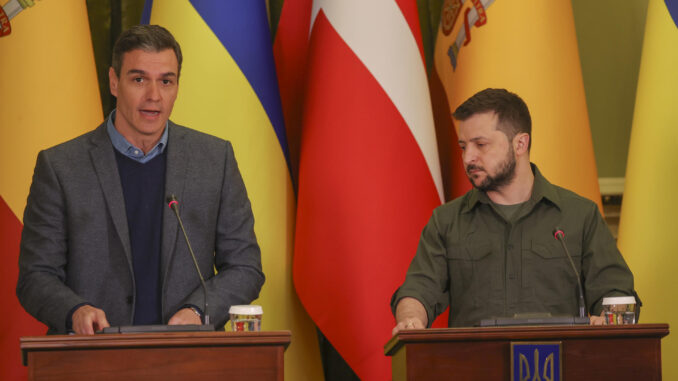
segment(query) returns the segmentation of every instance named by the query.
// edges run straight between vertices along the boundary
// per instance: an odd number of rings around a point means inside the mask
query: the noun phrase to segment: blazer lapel
[[[185,131],[170,121],[168,126],[169,132],[167,150],[167,157],[165,187],[165,192],[167,197],[174,194],[179,203],[179,210],[181,208],[189,158],[188,152],[189,148],[186,143],[185,136]],[[161,249],[161,265],[163,280],[163,290],[165,287],[166,277],[177,240],[178,228],[178,222],[172,210],[168,207],[164,209],[163,216],[162,244]]]
[[[118,170],[112,144],[106,130],[106,122],[99,126],[93,135],[92,139],[93,147],[90,151],[91,158],[103,192],[107,208],[111,216],[115,228],[122,243],[130,268],[132,268],[131,248],[127,218],[125,208],[124,198]]]

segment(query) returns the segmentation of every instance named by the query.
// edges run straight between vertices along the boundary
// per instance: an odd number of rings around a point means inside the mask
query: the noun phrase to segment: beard
[[[483,167],[472,164],[469,164],[466,168],[467,176],[474,187],[479,190],[485,192],[492,191],[496,191],[500,188],[511,183],[515,176],[516,161],[512,145],[509,145],[509,151],[504,160],[497,165],[495,175],[490,175]],[[485,178],[479,182],[470,175],[469,173],[472,169],[485,171],[486,175]]]

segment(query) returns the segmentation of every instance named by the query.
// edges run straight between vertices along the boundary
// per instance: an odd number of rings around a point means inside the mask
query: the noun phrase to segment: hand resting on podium
[[[72,329],[77,334],[86,334],[93,335],[96,331],[100,331],[110,326],[109,322],[107,321],[105,312],[98,308],[88,305],[83,305],[74,312],[72,316]]]
[[[106,318],[106,315],[104,311],[90,305],[84,305],[76,310],[72,316],[72,329],[77,334],[85,334],[92,335],[96,332],[101,331],[105,328],[109,327],[110,325]],[[202,325],[200,317],[189,308],[183,308],[176,312],[169,320],[168,325]]]
[[[183,308],[176,312],[169,320],[168,325],[201,325],[202,323],[201,319],[194,311],[189,308]]]
[[[399,301],[396,307],[396,325],[392,330],[392,335],[397,334],[400,330],[407,329],[422,329],[426,328],[428,320],[426,311],[423,305],[417,299],[410,297],[405,297]],[[590,325],[605,325],[604,311],[600,316],[594,315],[590,315]]]
[[[392,330],[392,335],[394,335],[403,329],[421,329],[426,328],[428,320],[426,311],[423,305],[417,299],[410,297],[403,297],[398,303],[396,309],[396,325]]]

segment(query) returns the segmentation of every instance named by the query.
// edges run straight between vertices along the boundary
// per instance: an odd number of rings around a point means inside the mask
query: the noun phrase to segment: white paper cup
[[[621,297],[605,297],[603,300],[603,308],[606,324],[612,325],[635,324],[636,314],[636,299],[632,296],[625,296]]]
[[[260,331],[263,312],[262,306],[256,305],[235,305],[230,307],[229,311],[232,331]]]

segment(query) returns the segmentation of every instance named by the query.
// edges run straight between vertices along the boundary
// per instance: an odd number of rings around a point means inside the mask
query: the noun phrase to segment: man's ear
[[[514,138],[514,148],[515,152],[519,155],[524,154],[528,152],[528,150],[530,139],[530,135],[526,133],[518,133]]]
[[[117,76],[113,67],[109,67],[109,86],[111,94],[117,98],[118,94],[118,85],[119,81],[118,76]]]

